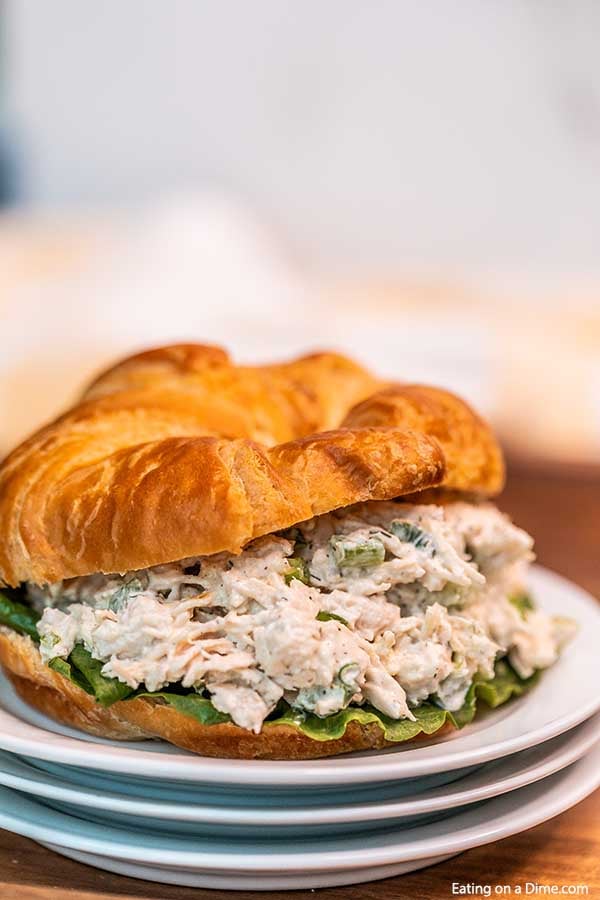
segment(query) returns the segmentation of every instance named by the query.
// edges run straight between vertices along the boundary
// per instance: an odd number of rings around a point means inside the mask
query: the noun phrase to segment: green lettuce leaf
[[[492,680],[475,682],[470,688],[462,708],[455,712],[447,711],[428,701],[413,710],[416,721],[391,719],[370,706],[348,708],[325,718],[321,718],[294,710],[290,707],[281,715],[265,722],[265,727],[281,724],[291,725],[314,740],[326,741],[342,738],[350,721],[355,721],[361,724],[377,724],[384,733],[386,740],[397,742],[409,740],[420,734],[431,735],[438,731],[447,721],[459,729],[470,723],[476,714],[478,700],[495,709],[513,697],[519,697],[536,684],[539,678],[539,672],[528,679],[521,679],[506,660],[501,660],[496,663],[495,676]]]
[[[67,660],[56,657],[48,662],[48,667],[74,683],[75,685],[91,695],[95,695],[93,688],[84,676]]]
[[[452,714],[458,728],[460,728],[472,721],[477,711],[477,701],[481,700],[490,708],[494,709],[514,698],[521,696],[537,684],[542,674],[541,669],[534,673],[530,678],[524,679],[519,676],[506,659],[496,661],[494,678],[490,680],[477,680],[470,688],[463,706],[460,710]]]
[[[11,628],[20,634],[27,635],[38,644],[40,639],[37,629],[37,623],[41,616],[30,607],[18,601],[6,593],[0,593],[0,624]]]
[[[116,679],[105,678],[101,673],[103,663],[94,659],[82,645],[76,645],[67,661],[57,656],[47,664],[82,689],[93,696],[101,705],[106,707],[131,695],[133,691],[130,687]],[[0,624],[11,628],[21,634],[27,635],[37,643],[41,640],[36,626],[41,617],[33,608],[20,602],[6,592],[0,592]]]
[[[142,698],[161,701],[171,706],[179,712],[194,718],[204,725],[213,725],[231,721],[230,716],[217,710],[209,699],[195,693],[179,694],[167,691],[147,692],[138,693],[134,696]]]
[[[362,725],[375,724],[383,731],[386,740],[394,742],[408,741],[420,734],[432,735],[448,722],[459,729],[473,721],[480,700],[491,708],[496,708],[511,699],[522,695],[537,683],[541,673],[537,672],[529,679],[521,679],[506,660],[496,662],[494,679],[472,683],[461,710],[450,712],[429,701],[414,709],[415,721],[391,719],[371,706],[350,707],[324,718],[294,709],[282,701],[264,724],[265,728],[288,724],[316,741],[327,741],[342,738],[350,722],[355,721]],[[168,704],[179,712],[192,717],[205,726],[232,721],[230,716],[217,710],[209,699],[193,691],[174,685],[171,689],[157,692],[136,691],[115,679],[109,679],[101,674],[102,663],[93,659],[83,646],[77,644],[68,660],[54,659],[48,665],[93,696],[102,706],[107,707],[120,700],[142,698]]]
[[[314,740],[327,741],[342,738],[350,722],[355,721],[362,725],[374,723],[384,731],[386,739],[400,742],[409,740],[420,733],[433,734],[443,725],[450,714],[430,703],[426,703],[414,710],[416,721],[391,719],[369,706],[357,707],[349,707],[325,718],[295,710],[290,707],[281,715],[265,722],[265,728],[280,725],[290,725]]]
[[[374,723],[381,728],[387,740],[397,742],[407,741],[420,734],[433,735],[449,720],[456,728],[461,728],[470,723],[476,714],[478,699],[491,708],[496,708],[514,697],[519,697],[536,684],[540,676],[539,672],[528,679],[521,679],[506,660],[499,660],[496,665],[494,679],[474,683],[469,690],[463,707],[458,712],[449,712],[428,701],[413,711],[417,721],[391,719],[371,707],[351,707],[324,718],[292,709],[288,704],[282,702],[272,716],[265,723],[264,728],[280,725],[288,725],[294,727],[312,739],[320,741],[334,740],[343,736],[350,722],[355,721],[361,724]],[[209,699],[195,693],[181,694],[164,691],[153,693],[139,693],[135,695],[149,699],[163,700],[183,714],[192,716],[205,725],[232,721],[229,716],[216,710]]]
[[[107,707],[118,701],[140,697],[167,703],[181,713],[195,718],[203,724],[208,725],[231,721],[229,716],[218,711],[209,700],[193,691],[179,693],[175,685],[173,690],[150,692],[141,689],[135,691],[127,685],[114,678],[108,678],[100,673],[104,663],[92,658],[89,652],[81,645],[76,645],[67,661],[57,657],[49,662],[50,667],[93,696],[102,706]]]
[[[103,675],[101,671],[104,663],[93,658],[83,645],[76,645],[67,660],[57,657],[49,661],[48,666],[94,697],[99,704],[106,708],[118,701],[126,699],[134,694],[134,690],[126,684],[115,678],[109,678]]]

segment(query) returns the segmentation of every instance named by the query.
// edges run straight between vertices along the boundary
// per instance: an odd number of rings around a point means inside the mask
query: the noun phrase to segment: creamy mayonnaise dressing
[[[351,704],[368,703],[391,718],[414,718],[411,708],[429,698],[450,711],[459,709],[475,676],[491,679],[497,655],[506,655],[522,678],[553,663],[574,629],[571,622],[533,610],[521,611],[510,600],[523,591],[525,571],[532,557],[532,539],[493,506],[457,502],[442,506],[375,501],[319,517],[279,534],[256,540],[239,555],[219,554],[115,576],[94,575],[30,590],[30,598],[43,613],[39,628],[43,660],[68,657],[76,643],[82,643],[93,657],[103,662],[103,674],[154,692],[174,683],[207,692],[216,708],[229,714],[235,723],[256,733],[282,697],[296,708],[325,717]]]

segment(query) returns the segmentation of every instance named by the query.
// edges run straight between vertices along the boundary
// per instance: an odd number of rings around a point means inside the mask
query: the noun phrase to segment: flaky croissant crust
[[[384,384],[355,362],[335,353],[317,353],[281,365],[237,367],[220,348],[192,344],[165,347],[129,357],[100,376],[71,410],[21,444],[0,466],[0,581],[11,586],[26,581],[42,584],[96,572],[121,572],[222,551],[238,552],[252,539],[355,502],[389,499],[437,487],[487,497],[502,489],[504,474],[501,452],[489,427],[457,396],[434,387]]]

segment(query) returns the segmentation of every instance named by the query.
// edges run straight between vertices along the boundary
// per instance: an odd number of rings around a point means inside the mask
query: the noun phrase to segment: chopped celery
[[[317,620],[323,622],[331,620],[337,621],[343,624],[348,627],[348,621],[340,615],[324,610],[320,610],[316,617]]]
[[[360,672],[360,667],[358,663],[354,662],[350,662],[342,666],[339,671],[337,677],[340,682],[345,688],[350,689],[353,694],[358,690],[356,679]]]
[[[370,538],[359,543],[355,543],[340,535],[335,535],[330,538],[330,543],[333,549],[336,562],[339,568],[362,568],[374,566],[383,562],[385,558],[385,548],[382,542],[375,538]]]
[[[123,609],[127,604],[131,596],[140,593],[145,589],[140,579],[134,577],[115,591],[109,602],[108,607],[112,612],[117,612]]]
[[[392,533],[402,541],[411,544],[416,548],[425,552],[432,557],[435,553],[435,547],[432,537],[426,532],[412,522],[396,520],[391,523],[390,529]]]
[[[526,619],[529,612],[533,611],[535,608],[532,598],[526,593],[514,595],[509,597],[509,601],[517,610],[522,618]]]
[[[310,585],[310,574],[307,563],[302,558],[296,557],[292,557],[287,560],[288,570],[284,575],[285,582],[289,585],[293,579],[296,579],[307,585]]]

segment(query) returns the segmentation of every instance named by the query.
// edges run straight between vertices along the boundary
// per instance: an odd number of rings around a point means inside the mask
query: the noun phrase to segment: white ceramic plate
[[[583,759],[544,780],[458,813],[445,821],[407,829],[392,829],[353,836],[342,836],[326,839],[256,840],[208,839],[171,837],[89,823],[82,819],[60,813],[7,788],[0,788],[0,827],[53,846],[155,868],[160,881],[160,868],[213,875],[237,876],[243,874],[279,877],[279,887],[293,887],[296,874],[348,873],[352,871],[447,856],[521,832],[554,816],[574,805],[600,786],[600,745],[596,745]]]
[[[71,785],[93,790],[106,791],[128,797],[178,803],[194,803],[220,807],[255,808],[315,806],[348,802],[348,788],[344,785],[319,785],[315,787],[258,785],[254,786],[180,782],[120,775],[113,773],[62,765],[21,757],[29,766],[68,781]],[[383,782],[370,782],[352,785],[352,802],[369,802],[379,798],[388,799],[391,792],[395,798],[408,797],[460,779],[482,767],[473,766],[422,777]]]
[[[192,755],[160,743],[131,744],[125,745],[91,739],[73,730],[64,728],[36,713],[18,700],[5,680],[0,686],[0,748],[23,755],[64,764],[153,778],[176,780],[213,784],[217,782],[232,785],[305,786],[352,784],[418,777],[481,764],[536,745],[568,730],[593,715],[600,707],[600,653],[600,606],[593,598],[566,580],[546,570],[534,568],[530,584],[539,604],[550,613],[568,614],[578,621],[580,628],[575,640],[558,663],[545,673],[538,686],[524,697],[495,711],[480,715],[474,724],[450,736],[406,749],[401,748],[325,760],[280,762],[211,759]]]
[[[278,891],[285,889],[311,889],[358,884],[392,877],[413,872],[444,861],[456,854],[406,862],[395,865],[369,867],[356,870],[287,875],[258,875],[254,873],[235,875],[229,873],[219,874],[197,873],[161,867],[157,868],[124,862],[120,860],[44,844],[49,849],[82,863],[115,873],[148,881],[215,890]]]
[[[0,784],[31,795],[56,809],[94,821],[127,827],[141,827],[153,831],[202,836],[261,837],[301,836],[370,830],[384,827],[414,826],[416,817],[434,819],[441,813],[491,798],[535,782],[559,771],[579,759],[600,740],[600,713],[575,729],[537,747],[487,765],[448,786],[435,788],[398,800],[396,784],[372,785],[373,793],[367,802],[359,802],[346,791],[327,797],[326,805],[299,806],[304,792],[297,798],[285,796],[265,805],[260,793],[253,796],[256,806],[212,805],[210,795],[202,805],[181,790],[171,801],[156,799],[152,792],[152,783],[148,782],[146,798],[133,798],[108,790],[83,789],[69,782],[69,769],[65,766],[62,777],[40,772],[23,760],[5,753],[0,754]]]

